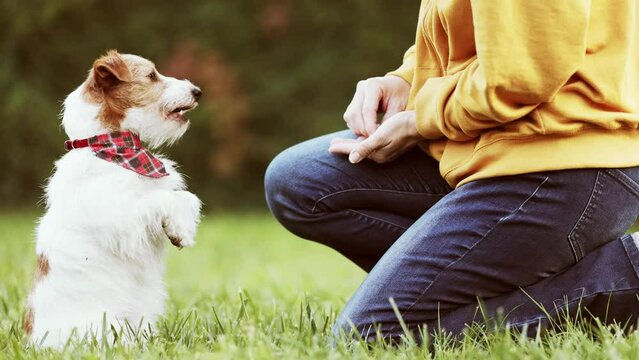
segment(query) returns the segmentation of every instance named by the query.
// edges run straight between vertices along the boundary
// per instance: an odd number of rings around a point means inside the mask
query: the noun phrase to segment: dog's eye
[[[158,80],[158,79],[157,75],[155,71],[154,71],[150,73],[146,76],[151,80],[154,81]]]

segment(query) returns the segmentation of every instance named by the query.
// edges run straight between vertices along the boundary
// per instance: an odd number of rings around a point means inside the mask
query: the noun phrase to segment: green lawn
[[[147,342],[125,348],[119,345],[100,348],[96,345],[86,344],[78,349],[69,348],[63,354],[52,351],[37,352],[27,346],[21,328],[21,314],[34,264],[33,228],[37,216],[36,212],[5,213],[0,214],[0,357],[13,359],[26,358],[113,358],[154,359],[162,357],[185,359],[222,359],[235,358],[278,359],[323,358],[400,359],[433,357],[444,359],[474,358],[531,359],[639,358],[639,332],[624,335],[614,329],[601,328],[587,332],[574,328],[564,333],[530,339],[506,334],[474,336],[452,346],[443,340],[436,343],[436,352],[431,356],[426,350],[407,344],[392,348],[379,344],[367,346],[359,342],[341,342],[335,349],[328,345],[330,328],[336,313],[365,276],[363,272],[331,250],[309,242],[301,241],[281,228],[268,214],[207,215],[200,229],[197,246],[180,251],[170,247],[168,254],[167,283],[170,295],[167,307],[167,320],[160,324],[159,333]]]

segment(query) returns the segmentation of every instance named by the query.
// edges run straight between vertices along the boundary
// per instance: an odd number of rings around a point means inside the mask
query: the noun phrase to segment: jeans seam
[[[446,194],[429,193],[421,192],[416,192],[404,191],[385,189],[358,188],[349,189],[339,190],[322,196],[317,200],[315,201],[310,213],[314,214],[316,209],[318,205],[326,199],[336,195],[339,195],[344,193],[362,191],[371,191],[391,193],[398,194],[407,194],[421,196],[431,196],[436,197],[445,196]]]
[[[625,235],[621,239],[625,252],[638,279],[639,279],[639,249],[635,243],[634,237],[631,235]]]
[[[404,227],[389,221],[372,216],[369,215],[352,209],[347,209],[346,212],[351,212],[357,215],[367,218],[371,220],[380,222],[397,228],[403,230],[401,231],[405,231],[408,229]]]
[[[639,197],[639,185],[631,178],[627,175],[622,172],[618,169],[606,169],[605,172],[622,184],[621,185],[625,187],[636,196]]]
[[[584,257],[584,252],[580,242],[578,233],[584,221],[589,218],[592,212],[593,204],[600,194],[601,180],[601,170],[598,170],[596,176],[592,191],[582,213],[571,230],[568,235],[568,241],[573,253],[574,258],[576,263]]]
[[[456,260],[447,265],[444,269],[441,270],[433,280],[421,293],[416,300],[412,302],[404,312],[409,311],[424,295],[437,281],[442,274],[457,263],[465,258],[466,255],[468,254],[489,235],[490,235],[495,228],[499,225],[507,220],[513,216],[523,208],[538,192],[545,183],[550,179],[547,175],[543,180],[535,189],[521,204],[518,208],[512,211],[507,215],[501,218],[476,242],[463,254]]]

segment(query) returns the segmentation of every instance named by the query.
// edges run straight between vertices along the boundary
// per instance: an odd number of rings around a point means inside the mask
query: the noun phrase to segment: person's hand
[[[398,113],[405,110],[408,101],[411,85],[399,76],[388,75],[390,76],[371,78],[358,82],[354,97],[344,113],[344,119],[349,127],[356,135],[367,137],[372,135],[377,130],[378,124],[377,114],[384,111],[383,122]]]
[[[405,111],[398,113],[381,124],[375,133],[368,138],[360,137],[357,139],[343,139],[339,138],[332,141],[329,150],[331,153],[348,155],[350,163],[357,163],[366,158],[370,159],[378,163],[390,162],[424,139],[417,131],[415,111]]]

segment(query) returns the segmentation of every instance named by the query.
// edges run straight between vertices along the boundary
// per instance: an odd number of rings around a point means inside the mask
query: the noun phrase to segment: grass
[[[209,215],[201,226],[196,247],[180,251],[170,248],[168,254],[167,283],[170,295],[167,305],[166,319],[159,324],[159,332],[146,341],[127,347],[120,345],[101,347],[95,343],[88,343],[76,348],[70,347],[61,352],[49,350],[39,351],[29,347],[21,329],[22,309],[27,293],[35,259],[32,233],[37,214],[33,212],[0,212],[0,358],[154,359],[161,358],[200,359],[298,359],[307,358],[330,359],[408,359],[416,358],[465,359],[629,359],[639,358],[639,333],[635,332],[625,335],[618,328],[599,326],[589,330],[569,325],[565,332],[531,338],[501,332],[494,334],[478,333],[454,344],[442,339],[436,339],[434,354],[410,344],[391,347],[380,344],[367,345],[359,341],[341,342],[334,348],[329,345],[330,328],[337,312],[364,277],[363,272],[334,252],[316,244],[302,241],[289,234],[267,214]]]

